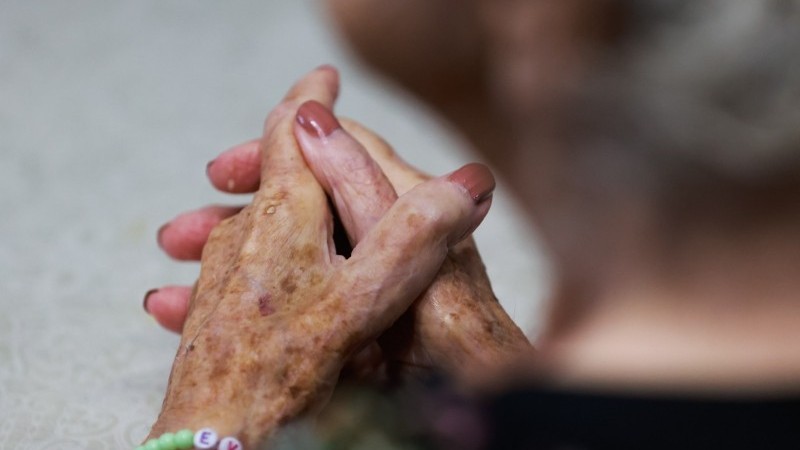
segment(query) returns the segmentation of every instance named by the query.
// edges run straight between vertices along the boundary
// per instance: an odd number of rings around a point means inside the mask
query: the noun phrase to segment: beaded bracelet
[[[151,439],[134,450],[188,450],[193,448],[204,450],[208,449],[229,450],[243,450],[242,444],[235,437],[228,437],[218,440],[218,435],[212,428],[204,428],[194,433],[188,429],[181,430],[176,433],[165,433],[159,437]]]

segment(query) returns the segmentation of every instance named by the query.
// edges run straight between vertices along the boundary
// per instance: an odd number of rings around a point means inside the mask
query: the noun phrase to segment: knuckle
[[[405,218],[405,223],[412,232],[426,232],[438,235],[450,234],[457,227],[462,226],[465,219],[470,215],[469,206],[464,201],[461,194],[455,191],[451,186],[442,184],[434,181],[421,184],[400,199],[402,213]]]
[[[349,156],[343,159],[341,167],[344,171],[349,182],[353,184],[369,186],[381,181],[381,171],[371,158],[363,154],[358,153]]]
[[[420,232],[424,230],[437,231],[451,222],[451,213],[438,202],[430,195],[419,195],[412,198],[405,197],[400,205],[401,210],[407,226],[414,231]]]

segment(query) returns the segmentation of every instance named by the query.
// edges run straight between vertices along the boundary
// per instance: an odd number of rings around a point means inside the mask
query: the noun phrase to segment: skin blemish
[[[209,375],[210,380],[213,380],[225,378],[230,371],[230,366],[226,363],[227,358],[221,358],[221,362],[214,364],[212,369]]]
[[[406,220],[407,224],[410,228],[415,229],[419,228],[422,224],[423,218],[416,214],[410,214],[407,218]]]
[[[227,189],[229,190],[233,190],[235,186],[235,182],[234,179],[228,179],[227,182]]]
[[[263,316],[267,316],[274,313],[274,309],[271,304],[271,294],[267,293],[259,297],[258,301],[258,305],[259,313]]]
[[[264,191],[264,196],[260,198],[267,202],[280,204],[289,197],[287,191],[280,189],[282,190],[272,191],[277,187],[266,187]]]
[[[276,207],[274,206],[269,206],[266,211],[266,214],[270,214],[270,215],[275,213],[276,209]]]
[[[322,280],[322,275],[316,272],[313,272],[310,276],[308,283],[309,283],[309,286],[315,286],[319,284]]]
[[[189,344],[190,345],[185,346],[184,356],[186,356],[195,349],[195,347],[193,343]]]
[[[292,294],[297,288],[294,278],[291,275],[286,277],[281,281],[281,289],[288,294]]]
[[[295,251],[294,254],[298,259],[296,260],[301,263],[300,266],[301,268],[307,264],[315,262],[315,257],[317,253],[318,249],[315,245],[307,244],[302,247],[302,248]]]

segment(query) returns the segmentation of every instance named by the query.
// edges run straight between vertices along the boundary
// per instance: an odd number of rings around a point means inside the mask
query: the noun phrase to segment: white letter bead
[[[218,441],[218,437],[216,432],[210,428],[204,428],[199,430],[195,433],[194,440],[194,447],[197,449],[211,449],[215,446]]]
[[[236,438],[230,437],[226,437],[221,440],[219,445],[218,450],[242,450],[243,448],[241,443]]]

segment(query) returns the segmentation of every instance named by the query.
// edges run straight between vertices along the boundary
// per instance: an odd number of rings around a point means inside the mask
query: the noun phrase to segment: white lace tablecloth
[[[221,150],[257,135],[268,110],[298,75],[326,61],[342,68],[344,84],[339,111],[364,121],[387,137],[406,158],[437,174],[450,170],[472,157],[454,150],[462,144],[417,105],[365,75],[344,54],[312,1],[259,0],[236,2],[139,0],[135,2],[6,0],[0,9],[0,302],[0,448],[12,450],[130,449],[143,437],[158,411],[178,337],[161,330],[140,308],[145,290],[168,283],[191,284],[198,267],[171,262],[158,251],[154,238],[158,226],[180,210],[231,200],[211,190],[204,178],[205,163]],[[533,331],[536,300],[542,297],[543,271],[530,237],[503,189],[496,194],[495,208],[477,235],[497,292],[511,313],[525,328]]]

